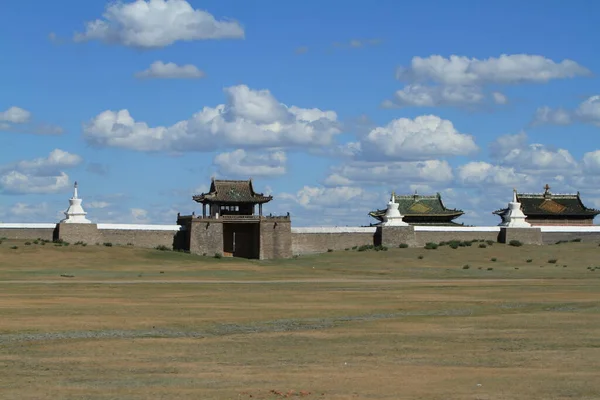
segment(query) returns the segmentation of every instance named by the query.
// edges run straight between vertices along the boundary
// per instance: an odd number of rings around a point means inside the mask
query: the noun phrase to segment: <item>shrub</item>
[[[78,245],[84,245],[84,242],[82,241],[78,241],[73,244],[75,245],[77,246]]]
[[[349,248],[346,248],[343,250],[348,251],[349,251]]]
[[[515,270],[519,270],[519,267],[514,267]]]
[[[44,245],[46,245],[46,243],[47,242],[43,241],[39,244]]]
[[[2,242],[4,241],[0,240],[0,244],[2,244]]]
[[[438,244],[432,242],[428,242],[424,247],[426,249],[436,249],[438,248]]]
[[[357,251],[361,252],[364,251],[368,250],[368,246],[367,245],[363,245],[359,247],[358,247]]]
[[[222,258],[222,254],[218,253],[215,253],[214,258],[219,259],[221,259]]]
[[[478,247],[481,248],[487,248],[487,245],[483,243],[480,243]]]
[[[492,267],[488,267],[487,270],[490,271],[494,269]]]
[[[128,241],[127,246],[133,246],[133,243],[129,242]]]
[[[350,249],[355,250],[359,247],[358,246],[354,246]]]
[[[495,258],[491,258],[492,263],[493,262],[496,262],[497,260],[497,258],[493,257]]]
[[[333,249],[328,249],[327,252],[333,252]]]
[[[518,240],[510,240],[509,244],[510,246],[519,247],[523,245],[524,244],[520,241]]]
[[[486,244],[490,246],[492,246],[494,243],[494,241],[490,240],[486,240]]]
[[[563,268],[566,268],[567,266],[568,265],[563,265]]]
[[[19,246],[11,246],[13,247],[9,247],[14,250],[19,248],[17,247]]]
[[[25,242],[24,244],[28,246],[31,245],[31,242]]]
[[[472,241],[463,241],[462,244],[462,246],[467,247],[473,246],[472,245]]]
[[[399,246],[399,248],[408,248],[409,246],[409,245],[405,243],[401,243]]]
[[[62,244],[63,242],[63,240],[61,239],[56,239],[51,242],[56,243]]]
[[[465,270],[470,268],[470,265],[466,264],[467,265],[463,265],[462,269],[464,269]]]
[[[566,243],[569,241],[564,240],[560,240],[554,243],[558,245],[559,244]]]
[[[546,262],[554,264],[557,262],[557,259],[550,259]]]
[[[526,262],[528,263],[530,263],[534,260],[530,259],[527,259]]]
[[[169,251],[172,249],[164,245],[160,245],[155,247],[156,250],[165,251]]]
[[[104,242],[103,245],[107,247],[111,247],[114,245],[110,242]]]
[[[455,243],[452,243],[448,245],[453,249],[457,249],[459,246],[459,245]]]
[[[576,239],[572,239],[571,242],[581,242],[582,239],[580,238],[574,238]]]
[[[388,251],[388,247],[386,246],[380,246],[381,251]]]
[[[444,241],[440,242],[437,244],[440,246],[444,246],[448,244],[448,242]]]
[[[86,244],[85,242],[81,244],[83,247],[87,246],[87,242]]]
[[[33,243],[33,244],[37,244],[35,245],[39,244],[39,241],[38,240],[34,240]]]
[[[418,258],[418,259],[422,259],[425,257],[423,255],[419,255]]]

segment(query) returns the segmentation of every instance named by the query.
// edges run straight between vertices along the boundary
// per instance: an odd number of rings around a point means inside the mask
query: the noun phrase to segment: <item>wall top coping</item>
[[[292,227],[291,230],[292,233],[375,233],[377,228],[375,227],[295,227],[297,228]]]
[[[543,232],[590,232],[588,233],[599,232],[600,234],[600,226],[596,225],[597,226],[537,226]]]
[[[142,224],[97,224],[98,229],[101,230],[111,229],[114,230],[137,230],[160,231],[179,231],[182,227],[179,225],[164,225]]]
[[[449,232],[500,232],[500,226],[475,226],[471,227],[455,226],[414,226],[414,229],[417,233],[418,231]]]
[[[0,229],[6,228],[9,229],[53,229],[56,227],[56,223],[0,223]]]

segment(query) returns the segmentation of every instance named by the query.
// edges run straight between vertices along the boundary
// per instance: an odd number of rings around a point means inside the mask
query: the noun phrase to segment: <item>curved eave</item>
[[[201,195],[191,197],[193,200],[199,203],[240,203],[263,204],[269,202],[274,198],[271,196],[265,196],[257,198],[253,198],[252,200],[227,200],[227,201],[215,199],[207,198]]]

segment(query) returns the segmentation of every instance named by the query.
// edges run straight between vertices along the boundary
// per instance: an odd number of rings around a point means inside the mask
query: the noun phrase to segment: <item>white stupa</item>
[[[403,217],[399,211],[398,202],[396,204],[395,193],[393,191],[389,202],[387,208],[385,215],[383,217],[383,221],[382,226],[408,226],[409,224],[403,221]]]
[[[91,223],[91,221],[85,218],[86,214],[81,205],[82,199],[78,198],[78,186],[76,181],[74,184],[74,192],[73,196],[69,201],[69,207],[64,213],[67,217],[59,222],[63,223]]]
[[[509,227],[520,227],[524,228],[527,227],[531,227],[530,223],[526,222],[526,218],[525,214],[521,211],[521,203],[517,201],[517,193],[516,189],[513,189],[513,200],[508,203],[508,209],[507,214],[503,222],[498,226]]]

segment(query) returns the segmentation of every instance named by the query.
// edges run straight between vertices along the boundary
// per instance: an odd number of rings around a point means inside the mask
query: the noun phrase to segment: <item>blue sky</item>
[[[296,226],[369,224],[368,210],[384,207],[390,192],[433,194],[440,191],[447,205],[467,212],[458,221],[478,225],[499,223],[490,212],[506,204],[514,186],[520,191],[539,192],[547,182],[554,192],[581,192],[586,205],[600,208],[599,171],[600,88],[598,47],[600,3],[588,1],[507,1],[496,3],[468,1],[370,2],[348,1],[261,2],[157,0],[132,2],[7,0],[0,11],[0,53],[3,61],[0,81],[0,222],[57,222],[77,179],[89,218],[96,222],[174,223],[176,213],[199,210],[190,195],[207,189],[211,176],[227,179],[253,178],[256,189],[275,195],[266,212],[291,212]]]

